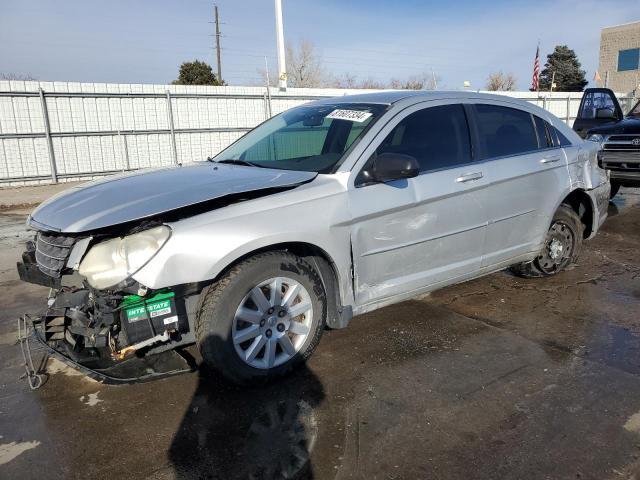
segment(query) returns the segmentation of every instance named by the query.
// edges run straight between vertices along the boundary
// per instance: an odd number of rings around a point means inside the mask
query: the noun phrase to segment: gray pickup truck
[[[582,99],[578,114],[573,126],[574,130],[582,137],[600,144],[601,150],[598,155],[599,165],[610,172],[611,192],[612,199],[616,194],[621,186],[632,187],[640,187],[640,102],[636,103],[625,116],[615,95],[610,89],[602,88],[592,88],[586,90]]]

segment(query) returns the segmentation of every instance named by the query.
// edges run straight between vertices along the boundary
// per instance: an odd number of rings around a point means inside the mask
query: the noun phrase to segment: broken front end
[[[180,348],[194,343],[193,329],[186,311],[198,301],[192,286],[157,290],[151,290],[132,279],[131,275],[144,266],[167,241],[172,231],[167,225],[156,225],[128,232],[120,237],[68,235],[39,230],[33,241],[29,241],[18,267],[20,278],[25,281],[49,287],[50,291],[44,314],[32,318],[33,336],[59,358],[72,366],[97,379],[109,383],[134,382],[193,370],[190,357]]]

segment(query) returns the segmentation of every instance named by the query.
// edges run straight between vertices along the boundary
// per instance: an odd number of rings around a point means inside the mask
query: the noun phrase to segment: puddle
[[[585,357],[591,359],[633,374],[640,374],[640,334],[634,332],[627,328],[611,324],[606,324],[595,330],[593,335],[585,350]]]

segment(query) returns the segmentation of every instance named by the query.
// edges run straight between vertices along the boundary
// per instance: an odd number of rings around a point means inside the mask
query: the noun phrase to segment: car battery
[[[166,331],[179,330],[180,321],[174,292],[164,292],[146,298],[135,295],[126,296],[121,305],[121,325],[127,338],[126,345],[132,345],[162,334]]]

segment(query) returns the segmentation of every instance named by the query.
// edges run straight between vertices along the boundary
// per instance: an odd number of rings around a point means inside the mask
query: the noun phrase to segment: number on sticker
[[[326,118],[344,120],[361,123],[368,119],[368,118],[372,116],[371,112],[355,110],[337,109],[326,116]]]

